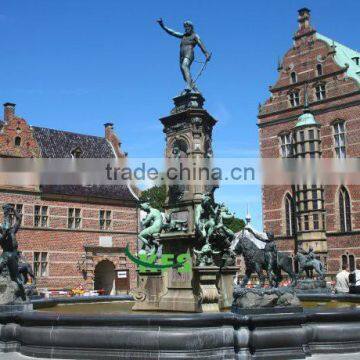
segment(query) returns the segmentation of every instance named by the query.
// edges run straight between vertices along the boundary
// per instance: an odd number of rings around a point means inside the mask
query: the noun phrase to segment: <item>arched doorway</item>
[[[95,270],[94,285],[94,289],[97,290],[103,289],[104,290],[106,295],[110,295],[113,290],[114,286],[115,272],[115,267],[113,263],[111,261],[107,260],[103,260],[96,265]]]

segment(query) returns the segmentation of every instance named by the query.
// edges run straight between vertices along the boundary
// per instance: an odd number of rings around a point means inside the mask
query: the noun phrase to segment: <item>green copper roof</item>
[[[306,112],[299,116],[298,121],[295,127],[307,126],[312,125],[318,125],[317,120],[316,122],[315,118],[312,113],[308,112]]]
[[[360,57],[360,52],[356,51],[341,44],[323,35],[316,33],[317,39],[325,41],[329,46],[335,45],[335,49],[336,51],[335,56],[335,60],[339,66],[344,67],[348,64],[349,66],[347,71],[347,75],[353,78],[360,84],[360,65],[357,65],[353,59],[356,57]]]

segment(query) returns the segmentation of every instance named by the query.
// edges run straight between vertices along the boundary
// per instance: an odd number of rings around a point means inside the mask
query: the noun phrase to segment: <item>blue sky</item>
[[[171,98],[178,94],[183,86],[178,67],[178,41],[162,32],[155,20],[161,16],[169,27],[182,31],[182,20],[191,19],[208,49],[214,53],[212,59],[198,85],[206,99],[206,108],[218,121],[214,133],[214,156],[238,157],[258,155],[257,105],[268,97],[268,88],[277,78],[277,59],[285,53],[292,44],[292,35],[297,27],[297,9],[306,6],[312,10],[312,22],[318,31],[354,49],[358,49],[358,21],[360,2],[347,0],[339,1],[328,0],[306,1],[276,0],[269,1],[211,0],[173,1],[71,0],[0,0],[0,31],[2,39],[0,101],[17,103],[17,113],[27,119],[30,124],[96,135],[103,135],[103,122],[114,122],[115,128],[123,143],[123,148],[132,157],[163,156],[164,138],[158,118],[168,114],[172,104]],[[261,226],[261,194],[258,186],[225,186],[218,191],[217,199],[225,202],[240,216],[244,216],[248,203],[256,226]],[[197,51],[197,58],[203,55]]]

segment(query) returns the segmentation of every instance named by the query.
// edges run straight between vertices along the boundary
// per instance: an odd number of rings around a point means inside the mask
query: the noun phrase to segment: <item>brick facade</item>
[[[108,260],[114,264],[114,270],[129,270],[129,288],[136,286],[137,279],[135,265],[128,260],[123,251],[128,243],[131,252],[136,252],[138,217],[135,200],[128,188],[112,187],[90,188],[72,187],[70,192],[67,186],[27,188],[4,186],[0,187],[0,203],[18,204],[22,206],[22,226],[17,235],[20,249],[27,260],[35,266],[37,252],[41,263],[41,255],[46,256],[43,274],[39,264],[37,282],[38,288],[61,289],[71,289],[81,285],[88,289],[93,289],[96,266],[103,260]],[[6,103],[4,110],[4,122],[1,122],[0,145],[0,157],[71,157],[71,149],[77,149],[86,157],[116,157],[125,156],[121,150],[119,139],[113,131],[113,124],[105,124],[105,138],[95,137],[65,132],[58,130],[30,127],[25,120],[15,116],[15,104]],[[80,218],[76,228],[69,228],[69,212],[71,208],[78,209]],[[100,227],[100,210],[110,211],[109,223],[105,230]],[[36,209],[40,205],[40,217],[42,207],[47,207],[45,224],[36,223]]]
[[[303,113],[305,89],[307,93],[311,111],[320,125],[321,156],[328,158],[337,157],[334,125],[338,122],[344,123],[346,157],[360,157],[360,77],[359,54],[352,50],[319,34],[310,24],[310,10],[301,8],[298,19],[299,28],[294,37],[294,46],[286,53],[278,67],[279,76],[277,82],[270,88],[271,96],[259,109],[258,121],[261,157],[281,157],[281,135],[292,133],[300,115]],[[339,186],[325,186],[323,195],[325,214],[327,253],[324,259],[327,263],[328,272],[332,275],[340,271],[342,255],[353,255],[360,266],[360,186],[350,185],[345,188],[350,196],[351,231],[342,231],[340,221]],[[288,234],[285,216],[285,198],[287,194],[294,196],[294,189],[290,186],[273,186],[265,185],[263,189],[262,200],[264,229],[275,232],[279,249],[285,251],[294,251],[297,246],[297,225],[293,234]]]

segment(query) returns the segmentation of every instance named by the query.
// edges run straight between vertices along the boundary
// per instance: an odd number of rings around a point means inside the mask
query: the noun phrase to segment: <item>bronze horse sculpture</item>
[[[314,271],[319,275],[320,279],[324,279],[325,277],[325,270],[323,265],[320,261],[316,259],[308,260],[306,256],[300,252],[298,252],[295,257],[295,258],[298,262],[298,266],[299,268],[298,273],[299,277],[305,270],[307,278],[311,278],[310,274],[313,270]]]
[[[262,270],[266,271],[269,282],[272,286],[278,287],[279,284],[282,278],[281,273],[282,270],[288,274],[291,280],[291,284],[295,286],[297,281],[296,276],[293,270],[292,259],[287,254],[271,250],[267,247],[263,249],[258,248],[246,235],[246,231],[241,231],[235,235],[235,238],[232,247],[233,251],[238,255],[243,255],[246,269],[245,271],[245,275],[241,284],[241,287],[245,287],[253,273],[257,274],[259,278],[261,287],[263,287],[265,283],[265,277]]]

